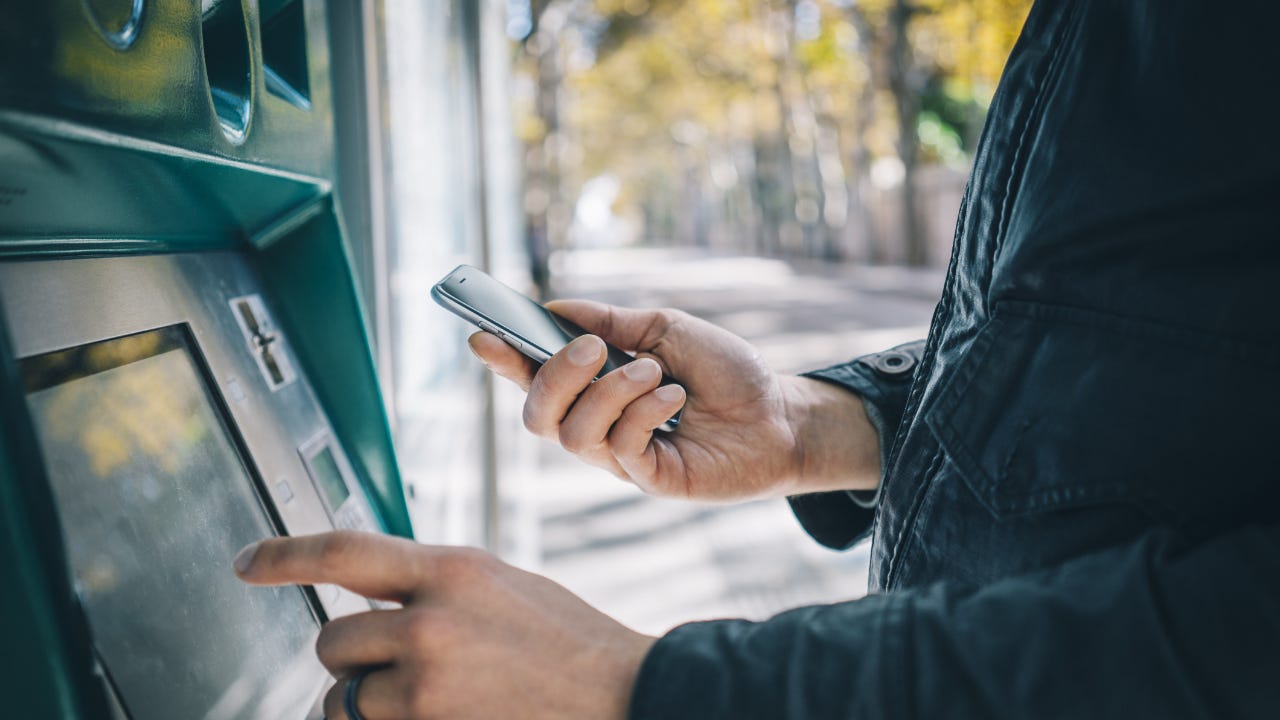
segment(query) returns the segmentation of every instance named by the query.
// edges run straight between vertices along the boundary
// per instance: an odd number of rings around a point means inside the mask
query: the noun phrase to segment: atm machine
[[[335,119],[327,7],[319,0],[1,0],[0,12],[0,562],[6,572],[0,607],[0,716],[17,718],[242,719],[317,718],[327,675],[314,658],[314,640],[325,619],[369,609],[369,601],[335,587],[255,589],[237,582],[230,567],[235,551],[256,539],[348,528],[412,535],[374,367],[370,339],[335,193]]]

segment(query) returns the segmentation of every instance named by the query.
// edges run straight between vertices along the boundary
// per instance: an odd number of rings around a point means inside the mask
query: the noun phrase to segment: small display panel
[[[304,717],[324,678],[311,650],[319,626],[304,593],[296,587],[252,588],[236,580],[230,562],[241,546],[274,534],[254,483],[208,388],[184,326],[175,326],[22,360],[27,395],[58,506],[75,586],[105,668],[132,720],[275,720]]]
[[[336,512],[350,494],[330,446],[325,443],[318,452],[309,459],[309,465],[314,479],[332,512]]]

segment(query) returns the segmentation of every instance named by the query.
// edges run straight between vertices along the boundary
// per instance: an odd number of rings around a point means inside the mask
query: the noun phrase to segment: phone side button
[[[499,337],[503,337],[502,333],[501,333],[487,323],[483,322],[479,322],[478,326],[482,331],[487,332],[494,335]]]
[[[502,339],[506,341],[512,347],[519,351],[523,351],[523,347],[521,343],[510,336],[502,335]]]

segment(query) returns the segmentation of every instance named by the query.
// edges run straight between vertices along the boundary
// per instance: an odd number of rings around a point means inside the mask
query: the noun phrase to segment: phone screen
[[[536,361],[544,362],[575,338],[587,332],[580,326],[546,309],[530,298],[496,280],[477,268],[461,265],[434,287],[432,294],[440,304],[485,330],[499,334],[508,342]],[[633,361],[635,357],[607,343],[607,358],[596,379]],[[669,431],[675,429],[681,414],[679,410],[661,429]],[[670,384],[676,381],[664,375],[662,384]]]
[[[462,266],[449,275],[441,284],[441,289],[456,301],[466,306],[483,320],[522,344],[534,345],[526,350],[538,350],[543,359],[558,352],[573,339],[587,333],[584,329],[568,320],[553,313],[526,296],[474,268]],[[605,374],[632,361],[634,357],[609,344],[608,357],[599,375]]]

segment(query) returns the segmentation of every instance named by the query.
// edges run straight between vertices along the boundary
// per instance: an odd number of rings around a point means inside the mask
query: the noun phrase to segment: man
[[[1272,454],[1280,395],[1280,218],[1280,133],[1276,133],[1279,9],[1272,3],[1077,0],[1034,7],[993,102],[959,219],[951,270],[928,340],[799,378],[774,376],[742,340],[680,313],[630,311],[575,301],[555,309],[641,359],[591,385],[605,352],[597,337],[581,337],[538,371],[495,338],[477,334],[471,346],[492,369],[528,388],[527,427],[651,493],[718,500],[786,494],[804,527],[823,544],[842,548],[873,531],[872,595],[856,602],[794,610],[762,623],[722,621],[686,625],[657,640],[630,632],[548,581],[474,552],[345,534],[266,541],[238,557],[237,568],[250,583],[333,582],[406,606],[333,621],[323,631],[317,652],[339,680],[326,705],[330,718],[470,718],[1277,717],[1280,712],[1280,474]],[[651,432],[683,403],[682,426],[671,436]],[[682,380],[685,388],[657,388],[661,369]]]

